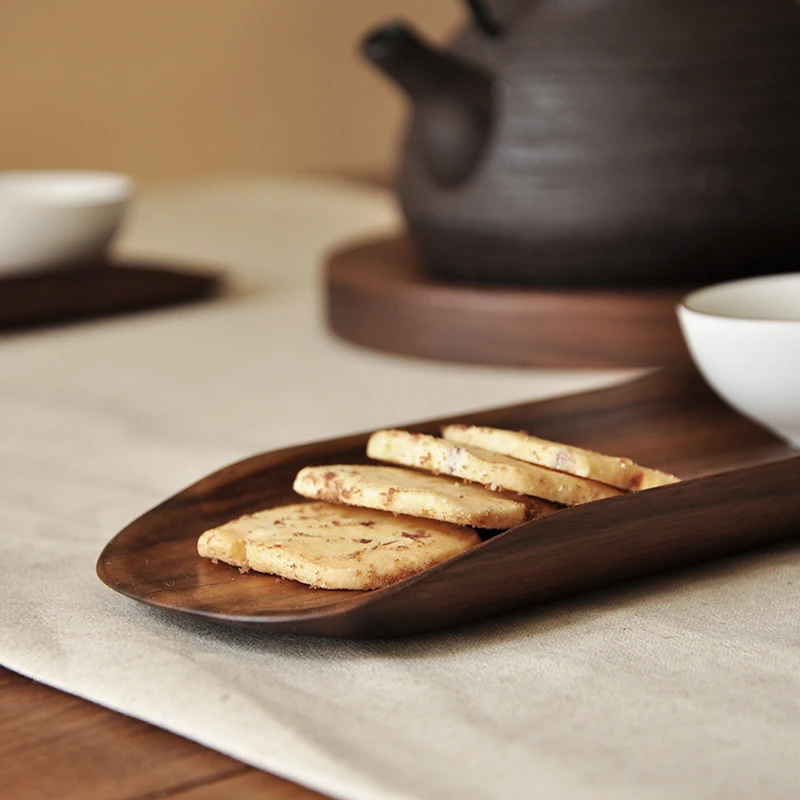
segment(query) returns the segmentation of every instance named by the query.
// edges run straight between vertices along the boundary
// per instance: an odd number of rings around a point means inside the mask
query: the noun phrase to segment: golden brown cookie
[[[493,489],[504,489],[522,494],[534,496],[565,505],[574,505],[623,494],[619,489],[592,480],[571,475],[534,465],[480,448],[459,445],[433,436],[397,430],[382,430],[371,435],[367,447],[368,456],[375,459],[452,476],[486,485]]]
[[[243,570],[253,570],[292,579],[318,588],[363,590],[379,588],[399,581],[467,550],[480,542],[478,535],[471,529],[433,520],[426,520],[384,512],[318,502],[309,502],[274,508],[246,515],[203,533],[197,542],[200,556],[233,564]]]
[[[484,487],[465,483],[451,478],[395,467],[372,465],[329,465],[303,468],[295,478],[294,489],[300,495],[317,500],[383,510],[403,514],[488,529],[508,529],[530,518],[536,518],[558,510],[555,506],[542,500],[531,507],[520,499],[505,496]]]
[[[446,426],[442,429],[443,438],[456,444],[482,448],[530,463],[608,484],[624,490],[640,490],[677,482],[679,478],[663,472],[638,465],[629,458],[610,456],[573,446],[550,441],[533,436],[523,431],[515,431],[486,427],[454,424]]]

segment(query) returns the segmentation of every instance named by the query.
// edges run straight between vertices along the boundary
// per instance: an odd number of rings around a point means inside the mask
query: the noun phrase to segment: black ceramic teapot
[[[406,25],[393,22],[370,34],[364,43],[365,54],[409,94],[413,109],[399,177],[400,199],[411,235],[430,273],[441,279],[552,286],[687,286],[750,274],[800,269],[800,3],[792,0],[496,0],[490,5],[472,0],[472,24],[447,50],[429,46]]]

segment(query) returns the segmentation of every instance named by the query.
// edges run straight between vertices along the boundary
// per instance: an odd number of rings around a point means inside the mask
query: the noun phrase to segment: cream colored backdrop
[[[223,172],[322,171],[381,177],[391,172],[406,110],[402,97],[357,54],[358,43],[367,29],[379,22],[402,16],[435,40],[442,40],[464,17],[458,0],[130,0],[0,0],[0,169],[71,167],[115,169],[131,173],[144,182]]]

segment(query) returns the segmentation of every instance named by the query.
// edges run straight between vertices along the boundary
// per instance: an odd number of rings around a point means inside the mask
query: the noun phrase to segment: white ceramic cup
[[[68,265],[99,256],[108,245],[119,227],[133,188],[132,180],[124,175],[106,172],[56,170],[52,171],[28,171],[0,173],[0,273],[28,272]]]
[[[732,281],[698,290],[686,296],[677,309],[680,326],[690,352],[699,370],[711,387],[736,410],[767,428],[796,448],[800,448],[800,272]]]

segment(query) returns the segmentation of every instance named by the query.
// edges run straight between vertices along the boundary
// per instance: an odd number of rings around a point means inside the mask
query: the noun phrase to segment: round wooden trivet
[[[578,368],[662,366],[686,363],[689,359],[677,322],[674,307],[687,290],[553,290],[505,288],[435,282],[425,275],[407,238],[377,239],[353,245],[332,254],[327,261],[326,283],[328,324],[336,334],[353,343],[393,353],[443,360],[501,365]]]

